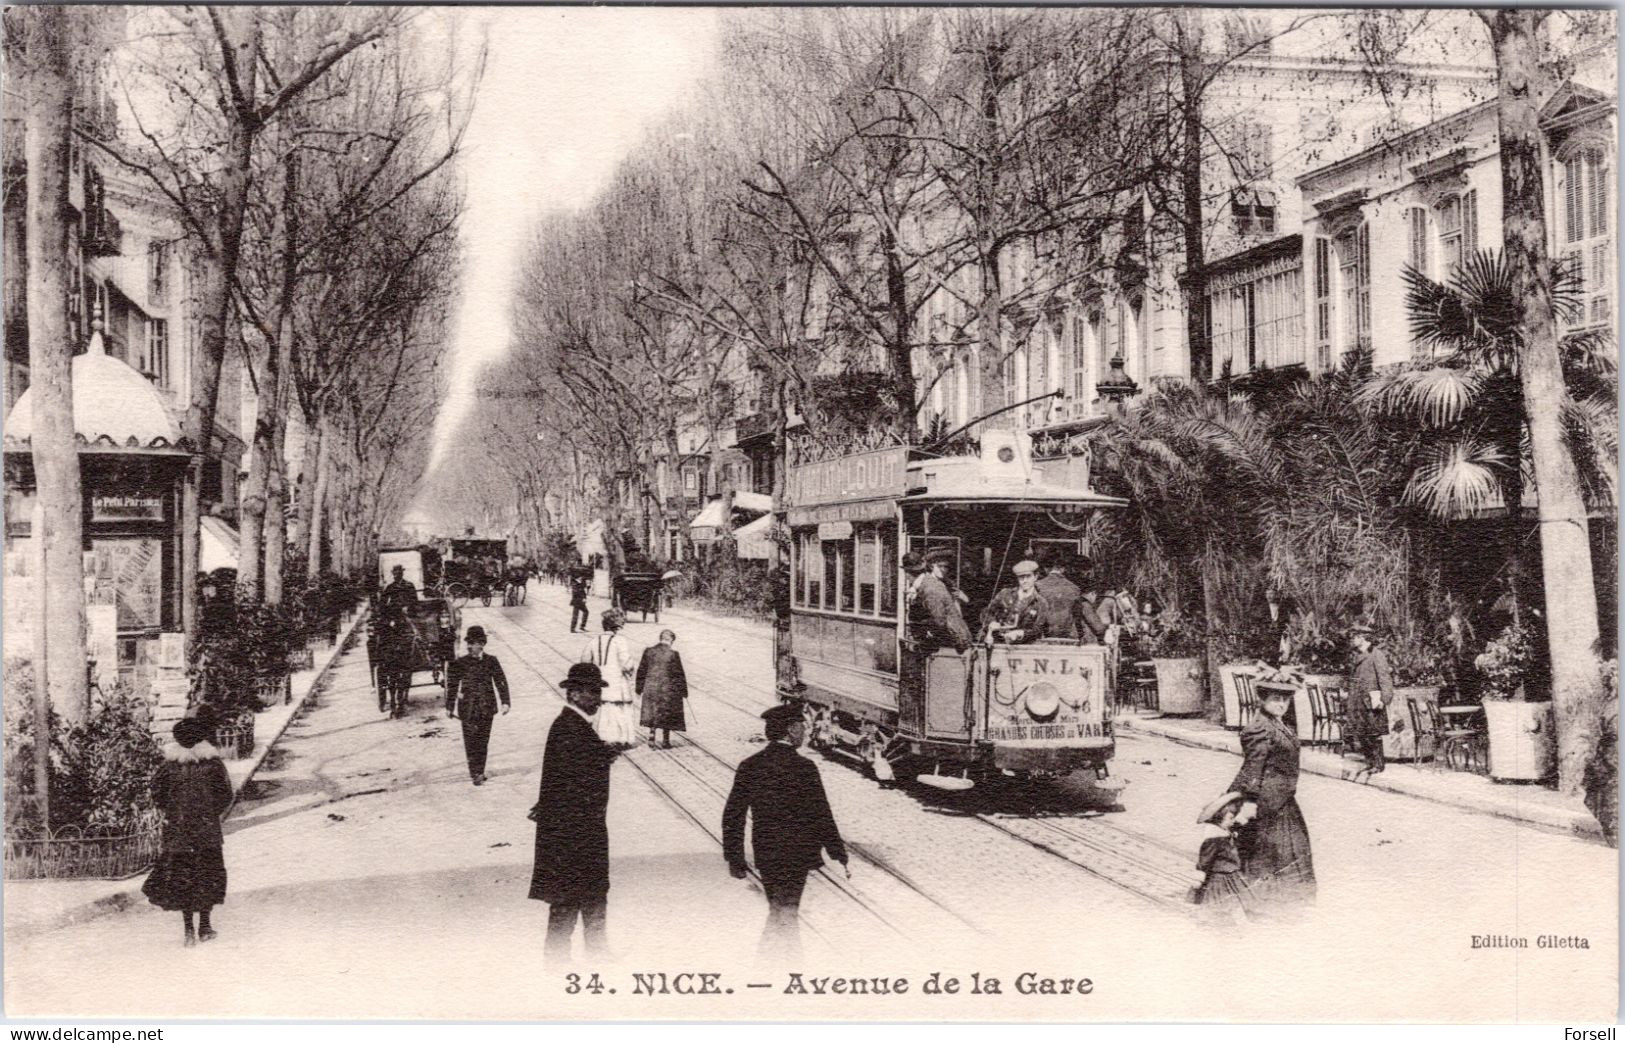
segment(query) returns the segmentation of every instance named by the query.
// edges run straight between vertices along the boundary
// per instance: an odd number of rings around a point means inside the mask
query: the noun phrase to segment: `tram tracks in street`
[[[1194,867],[1194,854],[1117,824],[1106,814],[1047,814],[1040,808],[1032,807],[1018,810],[974,811],[963,814],[1000,834],[1062,861],[1071,867],[1161,909],[1185,915],[1195,915],[1188,894],[1202,879]],[[770,703],[763,701],[739,679],[712,668],[685,664],[689,677],[703,680],[707,697],[748,718],[755,719]],[[558,651],[557,647],[526,630],[527,636]],[[745,698],[743,704],[728,695]]]
[[[736,765],[692,737],[682,734],[671,751],[639,746],[622,757],[664,799],[721,847],[722,814]],[[812,873],[824,887],[865,912],[882,929],[901,938],[915,934],[906,924],[939,922],[945,913],[973,932],[986,935],[985,930],[927,892],[881,858],[868,853],[862,845],[848,843],[848,854],[874,872],[861,874],[869,883],[846,880],[825,868]],[[536,664],[526,657],[504,628],[491,628],[493,638],[515,651],[514,659],[535,675],[549,693],[562,701],[563,695]],[[565,665],[575,660],[553,642],[518,627],[523,640],[544,650]],[[821,925],[817,913],[804,908],[804,918],[817,936],[831,942],[829,924]]]

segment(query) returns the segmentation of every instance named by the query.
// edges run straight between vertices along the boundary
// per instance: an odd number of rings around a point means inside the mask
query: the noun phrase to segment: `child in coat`
[[[1207,916],[1217,922],[1234,922],[1245,918],[1250,898],[1247,885],[1240,874],[1241,862],[1234,835],[1235,821],[1244,799],[1241,793],[1228,792],[1204,808],[1197,821],[1202,827],[1202,840],[1197,859],[1197,869],[1204,874],[1203,882],[1194,892],[1193,899],[1196,904],[1204,906]]]

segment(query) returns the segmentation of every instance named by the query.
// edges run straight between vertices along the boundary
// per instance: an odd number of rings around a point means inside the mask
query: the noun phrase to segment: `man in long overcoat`
[[[460,719],[467,763],[473,784],[480,787],[486,780],[485,770],[493,719],[499,713],[507,714],[512,706],[505,674],[497,657],[485,654],[486,634],[482,626],[469,626],[465,641],[469,653],[452,662],[448,672],[447,685],[448,716]]]
[[[1347,741],[1365,758],[1367,775],[1385,771],[1385,756],[1383,738],[1388,729],[1387,709],[1394,697],[1392,670],[1384,653],[1372,644],[1370,625],[1358,622],[1353,628],[1354,664],[1350,679],[1346,710],[1350,733]]]
[[[561,685],[568,703],[553,723],[546,742],[538,800],[529,813],[537,825],[533,873],[528,897],[550,903],[544,955],[549,963],[568,963],[576,921],[582,921],[586,952],[592,956],[606,956],[607,893],[609,889],[609,845],[606,819],[611,765],[619,751],[599,739],[591,719],[599,708],[604,681],[597,664],[576,662]]]
[[[823,865],[822,851],[846,867],[848,859],[816,766],[796,751],[806,738],[806,724],[800,704],[786,703],[763,712],[768,747],[741,762],[725,806],[722,825],[725,857],[733,877],[743,879],[748,873],[743,839],[747,812],[751,821],[751,840],[756,866],[770,906],[761,946],[761,955],[769,958],[800,959],[799,906],[808,872]]]
[[[916,624],[921,641],[933,650],[949,644],[961,654],[970,646],[972,638],[957,601],[946,585],[945,578],[947,566],[954,556],[952,548],[940,547],[927,552],[923,558],[913,554],[905,555],[904,566],[906,572],[919,572],[918,576],[911,584],[909,594],[912,620]]]
[[[662,748],[671,748],[670,731],[685,731],[686,725],[683,703],[688,697],[688,689],[681,657],[673,647],[677,635],[672,630],[661,631],[659,643],[643,651],[635,678],[635,688],[641,700],[640,724],[649,729],[651,745],[655,742],[657,729],[664,732],[661,741]]]

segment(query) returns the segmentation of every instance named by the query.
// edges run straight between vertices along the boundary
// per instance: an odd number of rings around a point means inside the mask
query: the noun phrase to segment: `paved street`
[[[530,1018],[614,1016],[935,1017],[1001,1013],[1024,1017],[1565,1019],[1611,1015],[1616,945],[1614,894],[1579,902],[1564,879],[1610,879],[1615,854],[1602,846],[1327,778],[1304,776],[1299,794],[1313,837],[1322,900],[1306,923],[1229,932],[1198,924],[1178,899],[1194,881],[1195,810],[1230,781],[1236,757],[1125,734],[1112,770],[1129,783],[1114,807],[1079,784],[959,796],[881,787],[846,762],[818,760],[838,820],[853,849],[853,881],[815,876],[804,903],[807,970],[818,975],[1000,974],[1006,985],[1001,997],[783,997],[783,975],[752,976],[751,958],[766,905],[758,888],[729,878],[715,837],[731,767],[761,742],[756,712],[773,700],[767,630],[682,607],[627,628],[634,645],[653,643],[661,625],[677,630],[693,690],[689,740],[670,752],[640,748],[616,766],[612,783],[610,940],[619,961],[598,968],[618,997],[572,996],[539,958],[546,906],[526,899],[533,833],[524,813],[534,799],[543,737],[560,705],[555,685],[578,650],[561,588],[533,584],[525,607],[464,609],[464,625],[484,624],[514,688],[514,713],[496,722],[489,785],[470,786],[455,722],[446,720],[438,688],[416,688],[407,719],[379,717],[360,648],[339,663],[324,694],[293,724],[228,822],[229,901],[216,914],[221,939],[194,950],[180,948],[178,917],[144,905],[7,946],[6,1006],[11,1015]],[[724,1009],[701,997],[631,997],[633,971],[725,971],[740,989]],[[1018,996],[1010,986],[1018,971],[1094,980],[1089,998]],[[1472,949],[1471,935],[1528,935],[1529,950]],[[1539,935],[1585,937],[1589,949],[1536,949]],[[1290,967],[1280,965],[1281,945],[1297,946]],[[1273,985],[1291,976],[1290,997]]]

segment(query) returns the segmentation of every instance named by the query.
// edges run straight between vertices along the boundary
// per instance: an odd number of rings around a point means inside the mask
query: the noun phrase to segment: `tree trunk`
[[[289,542],[299,553],[306,553],[309,545],[313,503],[321,449],[320,420],[304,417],[305,436],[298,480],[294,487],[295,519]]]
[[[218,184],[219,196],[209,233],[209,250],[199,270],[199,343],[193,361],[191,400],[182,430],[199,454],[209,451],[215,424],[216,408],[232,301],[231,288],[239,260],[254,141],[259,127],[241,117],[227,104],[228,139],[221,161]],[[241,93],[250,100],[256,96],[259,59],[259,14],[252,8],[225,6],[214,9],[235,56]],[[201,457],[193,461],[187,508],[183,512],[183,563],[183,577],[183,620],[189,641],[196,633],[196,564],[199,560],[200,508],[196,498],[202,467]]]
[[[311,492],[308,516],[307,551],[307,568],[310,576],[315,576],[322,571],[323,530],[326,517],[326,502],[328,494],[331,448],[329,444],[327,420],[323,417],[318,420],[318,444],[316,450],[316,476]]]
[[[285,467],[279,455],[272,462],[263,535],[264,545],[264,602],[268,605],[279,605],[283,597],[282,575],[285,561],[286,539],[286,480]]]
[[[249,471],[242,497],[237,587],[240,593],[252,603],[261,599],[264,565],[264,534],[270,473],[274,465],[274,451],[270,415],[276,408],[275,397],[270,390],[267,373],[262,371],[250,457]],[[275,354],[276,348],[273,344],[267,354]]]
[[[53,705],[70,723],[82,720],[88,713],[81,473],[76,439],[71,376],[72,352],[66,310],[71,282],[68,177],[73,111],[68,12],[65,8],[47,6],[31,9],[27,45],[27,113],[25,126],[27,301],[30,378],[33,401],[31,446],[41,523],[30,535],[43,546],[43,572],[37,578],[40,615],[48,632],[44,647],[35,649],[36,680]],[[47,732],[37,732],[36,744],[48,746]]]
[[[1186,19],[1199,12],[1192,9],[1177,13],[1183,126],[1180,161],[1182,229],[1185,261],[1184,284],[1189,365],[1192,379],[1203,383],[1213,377],[1213,362],[1206,318],[1208,281],[1205,265],[1203,186],[1203,147],[1204,141],[1201,38]]]
[[[1538,109],[1551,87],[1549,71],[1541,65],[1538,32],[1542,11],[1508,8],[1480,13],[1489,26],[1498,72],[1498,119],[1502,176],[1504,241],[1513,280],[1511,301],[1523,303],[1523,338],[1519,362],[1538,500],[1548,639],[1557,725],[1560,788],[1569,795],[1581,792],[1586,766],[1596,747],[1604,694],[1598,654],[1598,618],[1585,506],[1576,467],[1563,437],[1562,406],[1569,400],[1560,364],[1543,205],[1542,135]]]

